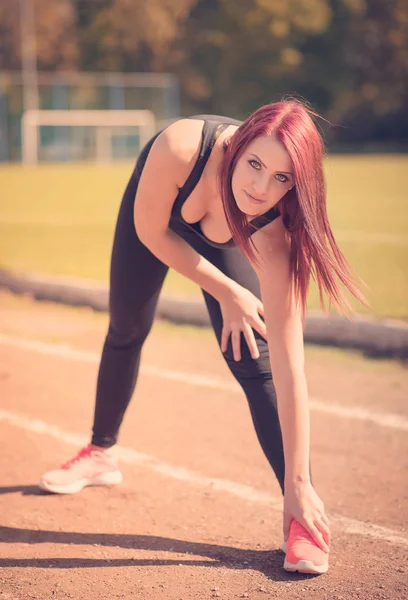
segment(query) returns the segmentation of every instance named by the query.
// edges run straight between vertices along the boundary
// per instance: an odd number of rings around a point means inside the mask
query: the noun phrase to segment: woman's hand
[[[241,361],[241,333],[243,333],[253,360],[259,358],[259,352],[254,335],[253,329],[266,339],[266,328],[265,323],[262,318],[264,315],[264,310],[262,302],[253,294],[245,288],[237,284],[228,293],[220,302],[221,311],[223,320],[223,327],[221,341],[221,348],[222,352],[226,352],[230,335],[231,338],[234,360]]]
[[[325,552],[329,552],[330,540],[330,532],[329,521],[326,515],[323,503],[315,491],[310,482],[304,482],[287,485],[285,484],[284,507],[284,539],[287,540],[289,533],[290,524],[292,519],[297,520],[310,534],[320,548]]]

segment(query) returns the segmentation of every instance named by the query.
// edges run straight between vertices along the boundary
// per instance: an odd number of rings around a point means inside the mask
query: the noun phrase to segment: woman
[[[311,117],[315,114],[297,100],[286,100],[259,108],[244,123],[223,117],[203,115],[179,120],[157,134],[142,151],[125,192],[119,214],[112,254],[110,292],[110,324],[100,364],[92,442],[61,468],[43,475],[41,488],[58,493],[75,493],[87,485],[119,483],[122,475],[109,449],[116,443],[118,431],[135,386],[143,343],[150,331],[160,290],[169,266],[201,286],[217,339],[227,364],[246,394],[258,439],[284,493],[284,536],[287,541],[285,569],[319,573],[327,571],[330,535],[329,524],[322,502],[311,484],[309,465],[309,409],[305,376],[302,326],[310,275],[313,271],[321,290],[337,305],[347,304],[337,283],[339,279],[353,295],[361,299],[328,224],[323,171],[323,143]]]

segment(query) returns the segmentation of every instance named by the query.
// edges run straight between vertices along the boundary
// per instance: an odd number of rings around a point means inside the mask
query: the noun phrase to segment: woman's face
[[[249,217],[254,217],[263,214],[276,205],[279,201],[295,184],[291,160],[285,148],[274,136],[261,136],[252,141],[238,160],[232,176],[232,191],[238,208]]]

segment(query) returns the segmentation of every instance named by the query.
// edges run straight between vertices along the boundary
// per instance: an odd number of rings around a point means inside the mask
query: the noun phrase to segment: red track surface
[[[89,436],[98,356],[106,327],[107,316],[0,294],[0,472],[0,599],[52,598],[162,600],[305,598],[314,600],[365,599],[408,599],[407,465],[408,374],[404,366],[395,362],[369,360],[353,354],[324,349],[307,349],[307,372],[311,398],[323,402],[331,412],[312,410],[312,459],[315,484],[332,518],[333,540],[329,574],[318,577],[291,575],[282,570],[281,512],[260,497],[260,491],[279,498],[279,489],[256,441],[244,396],[232,390],[206,387],[185,379],[186,374],[206,376],[234,384],[210,332],[157,324],[146,345],[142,365],[158,368],[156,375],[142,374],[121,433],[120,445],[154,457],[147,464],[123,463],[124,483],[114,488],[89,488],[74,497],[42,494],[35,485],[42,473],[69,458],[78,448],[66,442],[68,432]],[[88,361],[77,355],[56,356],[54,349],[62,344],[94,353]],[[395,415],[394,426],[381,426],[365,417],[370,413],[381,416]],[[30,349],[18,346],[22,339],[47,343]],[[247,498],[239,497],[231,482],[246,486]],[[185,468],[182,479],[169,470],[169,466]],[[336,413],[336,405],[350,409],[347,417]],[[224,491],[204,478],[223,480]],[[178,380],[168,380],[169,370],[178,371]],[[33,420],[49,424],[41,432]],[[356,409],[367,411],[358,419]]]

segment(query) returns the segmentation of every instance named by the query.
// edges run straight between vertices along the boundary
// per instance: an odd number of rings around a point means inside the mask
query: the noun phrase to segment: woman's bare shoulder
[[[180,119],[167,127],[163,131],[157,138],[152,148],[152,156],[153,160],[157,159],[161,162],[165,161],[168,166],[180,180],[178,183],[181,186],[192,169],[198,157],[200,147],[203,122],[198,120],[190,119]]]
[[[174,151],[190,153],[195,151],[200,141],[203,128],[203,123],[201,120],[191,119],[180,119],[168,126],[162,133],[160,137],[163,137]]]

